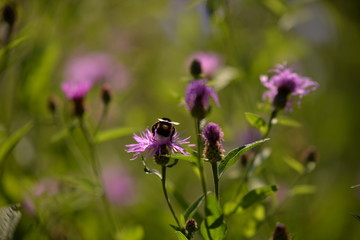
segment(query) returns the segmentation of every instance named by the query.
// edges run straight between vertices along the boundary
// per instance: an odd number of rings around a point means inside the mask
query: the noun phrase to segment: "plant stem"
[[[219,185],[218,170],[218,166],[216,162],[212,162],[211,164],[213,176],[215,192],[216,198],[218,202],[220,201],[219,190]]]
[[[96,135],[102,126],[106,118],[108,111],[109,107],[108,109],[108,104],[104,104],[100,118],[96,128],[93,135],[96,136]]]
[[[117,230],[117,227],[111,213],[110,207],[104,191],[102,177],[100,171],[100,165],[98,161],[97,157],[95,153],[95,148],[92,136],[86,126],[83,118],[79,118],[79,121],[80,127],[84,135],[89,148],[92,169],[98,183],[102,189],[101,198],[101,202],[105,211],[106,216],[111,226],[111,231],[113,232]]]
[[[161,179],[162,183],[162,187],[165,199],[166,199],[168,206],[177,224],[180,229],[181,227],[180,223],[171,204],[167,193],[166,186],[166,169],[167,167],[163,165],[162,168],[162,177]]]
[[[245,169],[245,171],[243,175],[242,181],[241,181],[238,189],[236,195],[239,195],[241,191],[244,184],[248,182],[249,174],[249,173],[253,167],[255,160],[259,153],[261,148],[261,146],[259,146],[255,152],[253,157],[250,160]],[[268,127],[266,133],[262,136],[265,138],[267,138],[269,134],[272,127],[272,122],[274,118],[276,118],[278,112],[275,108],[271,113],[268,123]]]
[[[208,203],[207,196],[207,190],[204,172],[203,162],[201,161],[202,149],[202,144],[200,126],[200,120],[196,118],[195,121],[195,126],[197,138],[197,148],[198,152],[197,157],[199,170],[202,189],[204,196],[204,210],[205,218],[204,218],[206,229],[208,235],[210,240],[212,239],[209,228],[209,226],[207,218],[207,207]]]

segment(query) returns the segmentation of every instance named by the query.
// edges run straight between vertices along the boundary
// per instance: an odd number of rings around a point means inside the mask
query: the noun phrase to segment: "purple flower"
[[[263,99],[269,99],[272,103],[274,107],[280,110],[286,107],[287,111],[291,111],[291,107],[293,100],[294,96],[299,96],[298,104],[300,105],[302,97],[315,90],[319,87],[318,83],[313,81],[306,77],[303,77],[292,71],[293,70],[285,65],[280,64],[276,66],[277,67],[269,72],[275,73],[270,78],[265,75],[261,75],[260,79],[263,85],[269,89],[263,95]],[[287,98],[290,96],[290,99]]]
[[[187,156],[189,153],[185,151],[182,145],[189,144],[189,137],[185,138],[180,138],[180,134],[175,132],[173,136],[165,137],[159,136],[156,132],[154,133],[147,128],[144,133],[143,131],[140,136],[134,134],[133,137],[137,143],[133,144],[126,145],[129,149],[125,150],[130,153],[134,153],[134,158],[130,159],[132,160],[136,159],[142,153],[146,152],[146,157],[160,156],[166,154],[173,154],[179,152]],[[164,151],[165,148],[165,153]]]
[[[118,165],[109,165],[104,168],[102,172],[102,176],[103,180],[104,190],[108,200],[113,204],[120,205],[130,205],[135,203],[136,196],[136,192],[134,188],[134,180],[128,173],[125,169]]]
[[[213,145],[220,143],[220,145],[223,141],[223,137],[224,135],[222,131],[220,126],[215,123],[211,122],[204,127],[202,135],[206,143]]]
[[[202,135],[205,141],[204,156],[211,162],[216,162],[221,161],[224,151],[222,144],[224,135],[219,125],[211,122],[204,127]]]
[[[71,59],[67,64],[65,68],[65,82],[62,83],[62,89],[66,95],[67,98],[71,100],[83,98],[92,87],[95,84],[101,81],[107,81],[116,88],[120,88],[124,87],[127,83],[129,75],[125,68],[121,65],[115,62],[111,56],[104,53],[91,53],[84,55],[75,57]]]
[[[206,80],[204,79],[198,79],[200,80],[195,80],[190,83],[187,87],[186,91],[185,100],[187,108],[192,114],[195,117],[199,119],[203,119],[209,111],[210,109],[209,98],[211,97],[218,106],[219,104],[219,100],[217,94],[214,89],[206,85]]]
[[[223,64],[223,62],[221,58],[218,54],[211,52],[197,52],[190,56],[190,57],[187,62],[187,65],[190,67],[194,60],[198,61],[200,63],[201,71],[201,72],[205,77],[210,78],[214,76],[214,75],[219,69]]]

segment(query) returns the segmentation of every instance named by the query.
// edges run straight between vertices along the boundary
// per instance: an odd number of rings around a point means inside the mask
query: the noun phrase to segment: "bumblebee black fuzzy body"
[[[156,135],[161,138],[172,138],[176,131],[174,125],[178,125],[178,123],[174,122],[173,122],[168,118],[162,118],[157,120],[160,120],[152,126],[152,132],[154,136]]]

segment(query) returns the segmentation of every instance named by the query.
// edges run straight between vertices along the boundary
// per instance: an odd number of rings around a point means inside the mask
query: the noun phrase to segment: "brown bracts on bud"
[[[283,224],[279,223],[278,222],[273,233],[273,235],[271,239],[272,240],[289,240],[291,239],[288,232],[287,231],[287,230]]]
[[[195,80],[196,79],[200,78],[202,73],[202,67],[200,61],[199,61],[196,59],[194,59],[191,63],[190,68],[190,72],[192,76],[193,76]]]
[[[223,133],[219,125],[211,122],[205,126],[202,135],[205,141],[204,155],[210,162],[215,163],[221,161],[223,156],[224,150],[222,145],[223,139]]]
[[[198,226],[196,220],[192,218],[191,218],[186,221],[185,228],[188,233],[188,237],[192,238],[193,234],[198,230]]]
[[[13,27],[17,19],[17,13],[15,4],[8,4],[4,6],[2,10],[2,17],[5,22],[10,26],[8,27]]]
[[[84,115],[85,111],[85,108],[83,98],[76,98],[74,99],[73,100],[73,112],[75,116],[80,118]]]
[[[110,85],[106,84],[105,83],[102,87],[101,91],[101,95],[102,103],[103,101],[104,105],[108,105],[110,102],[112,98],[111,90],[110,89]]]

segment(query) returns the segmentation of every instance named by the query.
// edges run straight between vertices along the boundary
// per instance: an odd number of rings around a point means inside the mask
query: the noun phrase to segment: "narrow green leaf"
[[[224,221],[224,217],[220,207],[219,206],[215,197],[213,194],[209,194],[207,198],[208,202],[207,209],[207,221],[208,221],[211,238],[209,236],[206,229],[205,221],[202,222],[200,227],[200,231],[204,239],[209,240],[209,239],[216,240],[221,240],[225,238],[227,227]]]
[[[248,112],[245,112],[245,116],[247,120],[250,124],[251,125],[260,131],[263,135],[267,132],[268,126],[265,120],[260,116],[256,114]]]
[[[200,206],[204,199],[204,195],[201,196],[187,208],[184,214],[185,221],[192,217],[197,210]]]
[[[300,174],[303,174],[305,169],[304,170],[304,166],[301,163],[294,159],[290,157],[284,157],[284,162],[290,167]]]
[[[277,117],[276,118],[276,123],[282,125],[292,127],[300,127],[301,125],[302,124],[297,121],[289,117],[285,116],[279,116]]]
[[[291,189],[290,194],[293,196],[298,195],[302,195],[311,194],[315,193],[316,189],[316,187],[312,185],[308,185],[304,184],[305,185],[298,185]]]
[[[360,187],[360,184],[356,184],[358,185],[351,186],[350,188],[355,188]]]
[[[95,138],[95,142],[99,143],[108,141],[123,137],[129,135],[135,131],[136,129],[132,127],[119,127],[121,128],[117,128],[109,130],[103,131],[97,134]]]
[[[55,143],[66,137],[77,127],[78,127],[79,123],[78,121],[73,121],[67,126],[63,129],[58,132],[54,135],[52,136],[50,141],[53,143]]]
[[[355,214],[351,214],[353,217],[359,221],[360,221],[360,216]]]
[[[214,87],[216,91],[219,91],[224,88],[231,83],[231,81],[239,77],[239,71],[237,68],[228,66],[220,69],[215,75],[209,85]]]
[[[276,185],[270,185],[272,186],[267,186],[254,189],[248,192],[237,205],[232,204],[228,206],[227,206],[225,214],[230,215],[238,211],[238,210],[242,211],[259,202],[270,196],[279,189]]]
[[[262,140],[261,140],[250,143],[232,150],[227,155],[220,163],[219,166],[219,177],[220,175],[220,178],[224,171],[231,167],[237,161],[241,155],[255,147],[271,139],[267,138]]]
[[[12,206],[8,206],[1,208],[0,209],[0,239],[3,240],[8,240],[13,239],[13,234],[19,221],[20,221],[21,215],[20,211],[17,210],[20,206],[14,205]]]
[[[0,148],[0,164],[3,160],[8,154],[16,145],[21,139],[24,135],[28,133],[28,132],[32,127],[32,122],[28,122],[23,126],[12,134],[5,140],[1,143]]]
[[[188,240],[188,239],[182,232],[178,231],[176,231],[176,235],[178,240]]]
[[[170,156],[171,158],[180,160],[187,161],[193,163],[197,161],[196,157],[192,155],[182,155],[178,154],[176,155],[172,155]]]

